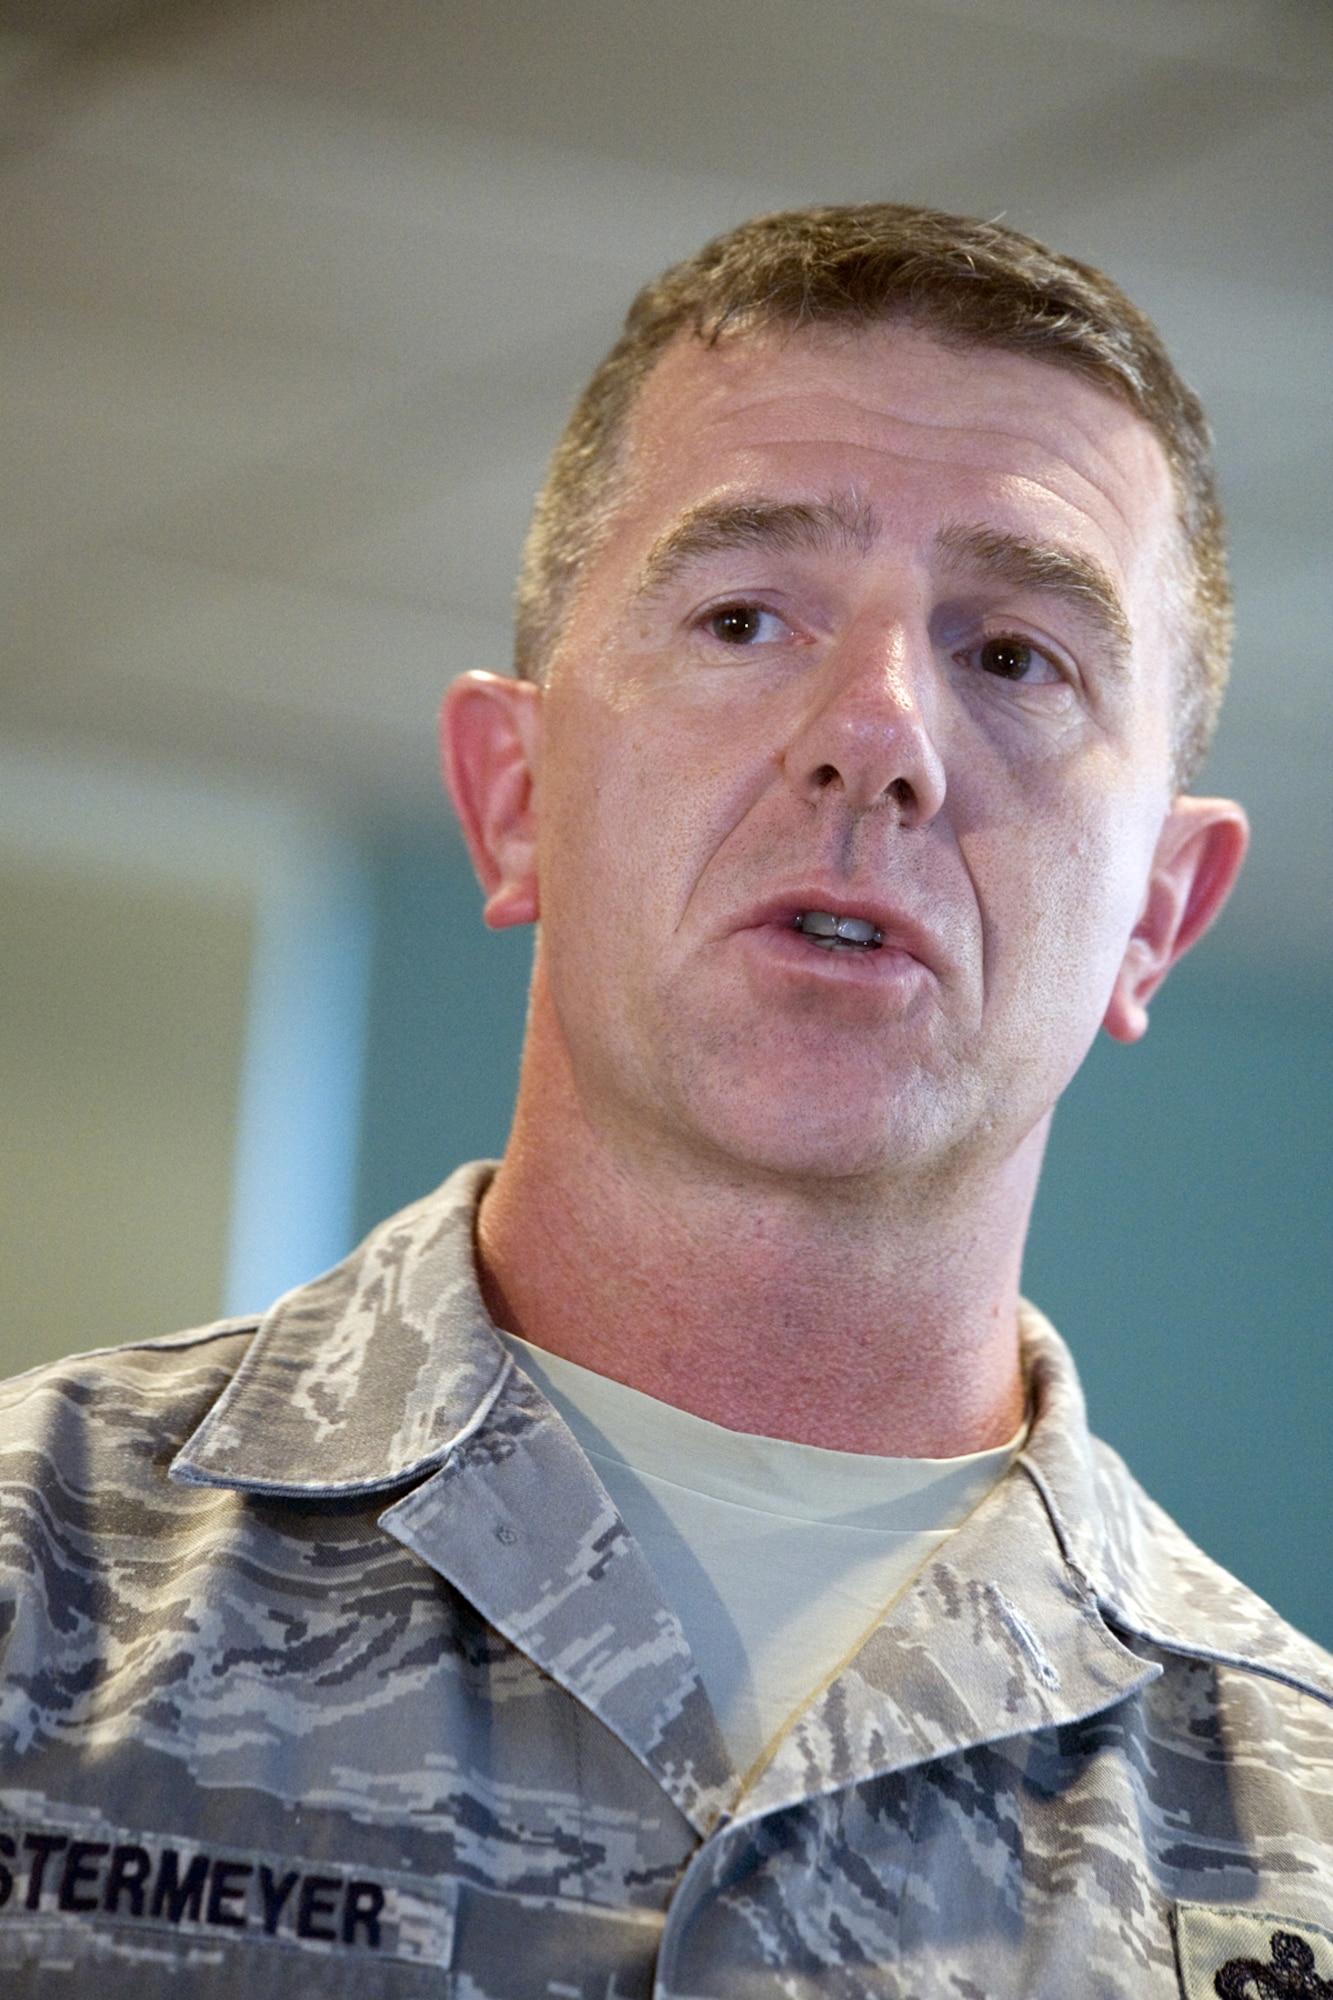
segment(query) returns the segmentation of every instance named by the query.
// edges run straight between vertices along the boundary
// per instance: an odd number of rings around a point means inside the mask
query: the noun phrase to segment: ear
[[[1142,908],[1119,971],[1103,1024],[1110,1036],[1125,1043],[1139,1040],[1148,1027],[1147,1004],[1175,963],[1202,936],[1223,907],[1241,867],[1250,836],[1244,809],[1231,801],[1181,796],[1172,803],[1159,836]]]
[[[458,677],[449,687],[441,710],[441,754],[445,781],[486,899],[484,917],[490,928],[501,928],[535,921],[539,914],[534,783],[540,741],[542,690],[534,682],[471,671]]]

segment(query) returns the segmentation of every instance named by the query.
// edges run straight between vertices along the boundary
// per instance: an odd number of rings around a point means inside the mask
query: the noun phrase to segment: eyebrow
[[[702,503],[689,511],[653,545],[645,559],[635,594],[642,597],[657,593],[694,561],[740,549],[823,552],[844,547],[868,556],[881,532],[881,519],[865,500],[851,492],[812,502],[751,501]],[[980,525],[958,525],[943,529],[935,539],[935,553],[948,567],[977,573],[989,582],[1062,600],[1093,621],[1119,655],[1127,654],[1132,641],[1131,627],[1119,592],[1109,573],[1087,554]]]
[[[948,566],[980,573],[985,580],[1063,600],[1092,619],[1112,643],[1118,655],[1128,653],[1132,640],[1131,626],[1121,597],[1109,573],[1092,558],[1077,551],[1033,541],[1011,533],[978,526],[946,527],[936,538],[936,552]]]
[[[660,591],[691,563],[709,556],[744,549],[827,551],[845,546],[867,554],[881,530],[874,511],[853,493],[815,502],[706,502],[691,510],[653,545],[644,562],[636,592],[641,597]]]

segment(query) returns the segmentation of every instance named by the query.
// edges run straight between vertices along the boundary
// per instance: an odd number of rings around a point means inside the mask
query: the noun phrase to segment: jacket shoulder
[[[1207,1555],[1141,1487],[1112,1447],[1093,1440],[1097,1485],[1106,1538],[1105,1546],[1110,1615],[1134,1633],[1172,1651],[1260,1675],[1333,1705],[1333,1656],[1286,1621],[1265,1600]]]

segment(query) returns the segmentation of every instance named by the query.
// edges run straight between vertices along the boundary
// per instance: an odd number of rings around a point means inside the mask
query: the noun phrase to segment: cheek
[[[980,891],[987,971],[987,1000],[1001,1003],[1018,997],[1028,1018],[1062,1019],[1090,1038],[1100,1020],[1141,906],[1155,839],[1156,819],[1145,809],[1113,811],[1095,797],[1076,809],[1067,798],[1045,810],[1031,798],[1021,819],[1008,828],[991,828],[979,841],[968,861]]]
[[[742,748],[743,729],[708,711],[644,701],[628,712],[589,693],[567,699],[544,749],[539,818],[544,880],[572,897],[575,911],[594,893],[604,907],[638,903],[651,894],[659,917],[671,924],[680,918],[702,871],[744,813],[756,788],[754,758]]]
[[[610,981],[612,963],[621,963],[623,977],[648,953],[652,933],[672,921],[682,875],[689,869],[680,776],[683,760],[637,715],[623,715],[587,695],[567,702],[545,745],[538,801],[538,862],[544,926],[552,959],[570,968],[593,953],[598,972],[589,964],[588,975],[602,985]]]

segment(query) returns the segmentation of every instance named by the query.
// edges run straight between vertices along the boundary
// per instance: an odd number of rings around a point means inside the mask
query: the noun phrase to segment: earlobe
[[[534,787],[540,742],[542,690],[535,683],[481,672],[464,673],[450,685],[441,709],[441,756],[445,781],[486,899],[484,918],[489,927],[500,928],[536,921],[539,914]]]
[[[1103,1022],[1108,1034],[1123,1042],[1135,1042],[1147,1031],[1148,1003],[1178,959],[1201,937],[1220,912],[1240,871],[1250,833],[1243,809],[1232,801],[1181,796],[1174,801],[1160,833],[1139,919],[1130,938]]]

